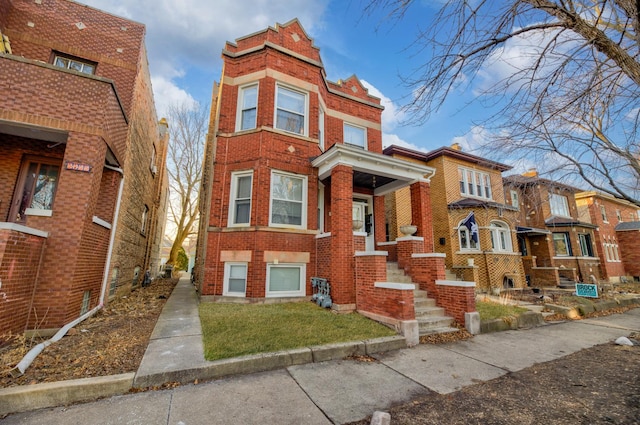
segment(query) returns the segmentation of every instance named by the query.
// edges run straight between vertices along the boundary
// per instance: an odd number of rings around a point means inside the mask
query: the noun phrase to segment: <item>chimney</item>
[[[537,168],[530,168],[529,170],[522,174],[523,176],[528,177],[538,177],[538,173]]]
[[[454,143],[451,145],[451,149],[458,151],[459,151],[463,150],[461,149],[461,145],[458,143]]]

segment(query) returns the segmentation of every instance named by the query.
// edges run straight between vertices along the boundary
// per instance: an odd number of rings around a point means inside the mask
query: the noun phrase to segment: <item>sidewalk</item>
[[[174,389],[117,396],[94,402],[11,415],[4,419],[3,424],[131,423],[136,424],[161,423],[239,423],[294,423],[325,424],[355,421],[396,404],[406,402],[433,391],[444,394],[543,362],[556,359],[588,347],[612,341],[633,331],[640,331],[640,309],[606,317],[553,324],[531,329],[478,335],[471,340],[442,345],[421,345],[413,348],[397,349],[399,337],[387,341],[365,342],[329,347],[320,347],[213,362],[204,361],[202,353],[201,331],[197,313],[197,298],[192,286],[187,279],[181,280],[163,309],[138,372],[126,377],[129,386],[118,393],[124,393],[131,387],[143,387],[169,382],[189,382],[223,376],[227,377],[197,385],[184,385]],[[0,390],[0,409],[38,398],[34,386],[24,387],[25,393],[11,399],[5,392],[12,389]],[[353,349],[376,357],[376,363],[342,359]],[[48,388],[48,397],[59,405],[65,404],[60,398],[65,389]],[[89,395],[96,385],[105,386],[105,382],[87,382],[87,387],[78,390]]]

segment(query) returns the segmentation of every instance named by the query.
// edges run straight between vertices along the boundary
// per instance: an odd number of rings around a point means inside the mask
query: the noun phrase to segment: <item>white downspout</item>
[[[123,169],[106,165],[103,167],[118,172],[122,175],[120,184],[110,239],[100,296],[98,305],[88,312],[71,322],[65,325],[51,338],[33,347],[23,358],[10,372],[13,377],[17,377],[21,376],[35,359],[45,348],[64,337],[69,330],[86,319],[90,317],[103,308],[108,279],[113,247],[114,243],[122,196],[124,183],[124,178]]]

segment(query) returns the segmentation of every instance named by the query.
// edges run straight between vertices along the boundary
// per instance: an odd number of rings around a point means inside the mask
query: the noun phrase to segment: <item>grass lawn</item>
[[[481,320],[490,320],[508,317],[516,316],[528,310],[521,307],[510,305],[505,305],[500,303],[489,301],[476,301],[476,309],[479,313]]]
[[[200,303],[199,311],[203,333],[205,356],[206,360],[212,360],[326,344],[359,340],[395,335],[393,330],[356,313],[336,314],[311,302],[304,303],[245,304]]]

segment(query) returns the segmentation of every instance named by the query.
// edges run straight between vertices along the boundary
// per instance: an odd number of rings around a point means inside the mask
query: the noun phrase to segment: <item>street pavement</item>
[[[422,345],[372,354],[376,361],[345,359],[291,365],[259,373],[240,373],[205,382],[193,383],[170,389],[133,393],[111,397],[92,402],[12,414],[0,421],[3,425],[22,424],[249,424],[341,424],[362,419],[372,414],[432,392],[445,394],[544,362],[553,360],[592,346],[613,341],[634,331],[640,331],[640,308],[624,313],[598,318],[547,324],[540,327],[478,335],[469,340],[439,345]],[[197,300],[190,283],[181,281],[165,307],[134,382],[144,383],[186,372],[184,376],[190,379],[202,372],[206,374],[208,363],[194,352],[202,349],[197,318]]]

